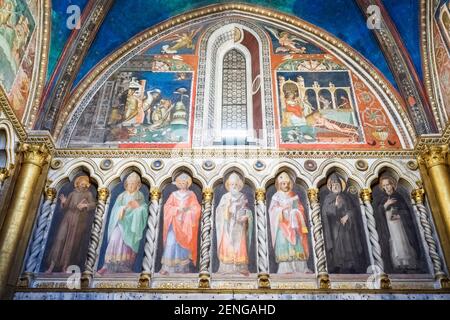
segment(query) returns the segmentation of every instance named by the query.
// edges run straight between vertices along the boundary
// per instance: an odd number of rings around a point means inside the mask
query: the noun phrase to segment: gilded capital
[[[150,197],[151,201],[159,201],[159,200],[161,196],[161,192],[159,188],[157,187],[153,187],[152,189],[151,187],[150,193]]]
[[[45,200],[53,202],[55,199],[57,194],[57,190],[54,188],[47,188],[45,191]]]
[[[23,164],[33,164],[41,168],[49,161],[50,156],[50,152],[45,144],[35,144],[21,143],[19,146],[18,151],[23,154]]]
[[[265,198],[266,190],[262,188],[256,190],[256,200],[259,202],[264,202],[265,200]]]
[[[319,190],[316,188],[312,188],[308,190],[308,197],[311,204],[320,202],[319,201]]]
[[[371,189],[367,188],[366,189],[362,189],[360,193],[360,196],[363,202],[371,202],[372,198],[372,193]]]
[[[424,196],[425,192],[423,188],[420,188],[412,190],[411,195],[412,199],[418,204],[420,204],[424,202]]]
[[[204,201],[208,202],[212,202],[213,196],[213,189],[211,188],[205,188],[203,191],[203,197]]]
[[[425,151],[420,154],[420,159],[422,160],[421,162],[425,164],[428,169],[439,165],[447,165],[447,163],[448,153],[449,149],[447,145],[431,145],[433,146],[428,146]]]
[[[106,188],[102,188],[98,190],[98,197],[99,201],[106,202],[109,196],[109,190]]]

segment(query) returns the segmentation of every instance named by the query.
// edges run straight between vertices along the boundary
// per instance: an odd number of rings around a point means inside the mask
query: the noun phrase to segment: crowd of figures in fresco
[[[255,197],[255,190],[240,172],[233,171],[224,176],[223,183],[214,188],[212,223],[211,271],[216,274],[248,276],[257,272],[257,255]],[[279,173],[267,189],[267,241],[269,248],[270,273],[287,274],[315,274],[313,239],[314,227],[311,222],[306,186],[291,172],[286,170]],[[319,189],[322,228],[325,244],[327,266],[329,274],[361,274],[370,273],[370,252],[367,229],[359,198],[359,190],[355,183],[336,170],[330,174]],[[202,218],[202,189],[187,172],[179,172],[170,183],[163,188],[159,216],[157,247],[154,259],[154,272],[166,276],[199,272]],[[96,276],[100,277],[111,274],[140,273],[144,256],[145,234],[149,217],[149,189],[137,172],[130,172],[121,182],[112,188],[109,208],[104,218],[102,241],[100,245]],[[384,172],[373,187],[373,208],[386,272],[402,274],[429,273],[418,224],[406,187],[400,184],[395,174]],[[91,227],[94,218],[96,205],[96,191],[89,176],[80,172],[71,182],[67,182],[59,191],[40,271],[49,274],[64,273],[70,265],[83,266],[86,258]]]

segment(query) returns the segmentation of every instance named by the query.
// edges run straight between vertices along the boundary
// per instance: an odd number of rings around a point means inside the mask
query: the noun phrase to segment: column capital
[[[205,188],[203,191],[203,197],[206,202],[211,202],[213,197],[213,189],[211,188]]]
[[[10,171],[6,168],[0,168],[0,185],[10,177]]]
[[[19,146],[18,151],[22,153],[24,158],[23,159],[23,164],[33,164],[41,168],[49,161],[50,157],[50,152],[48,148],[45,144],[37,144],[21,143]]]
[[[419,157],[419,161],[425,164],[425,166],[429,169],[435,166],[442,165],[447,165],[448,153],[449,149],[448,145],[432,145],[430,146],[426,146],[424,151],[421,152]]]
[[[319,189],[315,188],[312,188],[308,189],[308,198],[311,204],[320,202],[319,201]]]
[[[57,190],[54,188],[47,188],[45,191],[45,200],[53,202],[55,199],[57,194]]]
[[[160,191],[159,187],[153,187],[152,189],[151,187],[150,193],[150,197],[151,201],[159,201],[159,200],[161,196],[161,189]]]
[[[418,188],[411,191],[411,196],[414,201],[418,204],[420,204],[424,202],[424,196],[425,192],[423,188]]]
[[[372,190],[369,188],[365,188],[360,191],[360,196],[363,202],[371,202],[372,200]]]
[[[262,202],[265,201],[266,191],[264,188],[260,188],[256,189],[256,199],[258,202]]]
[[[101,202],[106,202],[110,194],[110,193],[108,188],[100,188],[98,191],[98,200],[103,201]]]

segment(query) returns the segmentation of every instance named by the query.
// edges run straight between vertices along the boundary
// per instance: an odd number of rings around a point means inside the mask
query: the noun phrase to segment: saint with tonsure
[[[197,249],[199,222],[201,214],[201,207],[194,192],[188,189],[192,184],[192,178],[184,172],[175,179],[175,184],[179,190],[172,192],[164,206],[163,235],[163,246],[164,250],[162,258],[162,268],[160,273],[165,275],[171,273],[188,273],[191,262],[194,267],[197,263],[197,257],[198,253]]]
[[[220,264],[218,273],[239,273],[248,276],[249,252],[252,238],[253,218],[252,213],[248,206],[248,200],[246,195],[241,191],[244,187],[244,182],[238,174],[233,172],[229,176],[225,183],[225,187],[228,192],[223,195],[216,209],[215,218],[216,223],[217,251]]]
[[[294,182],[286,172],[282,172],[276,179],[275,186],[277,191],[273,196],[270,205],[269,210],[271,229],[272,243],[275,253],[276,262],[279,264],[278,273],[306,273],[311,272],[306,265],[309,257],[307,220],[304,208],[297,194],[293,191]]]
[[[107,246],[104,265],[99,271],[100,275],[109,272],[118,273],[131,272],[137,255],[145,227],[147,223],[148,213],[148,207],[143,193],[139,190],[141,187],[141,177],[133,171],[126,179],[124,183],[125,191],[120,194],[117,198],[112,209],[107,231]]]

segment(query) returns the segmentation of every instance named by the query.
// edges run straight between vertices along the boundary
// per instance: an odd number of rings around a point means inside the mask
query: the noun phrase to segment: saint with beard
[[[345,191],[346,184],[343,178],[334,172],[328,179],[327,183],[327,187],[330,192],[326,195],[322,205],[322,212],[328,267],[329,273],[361,273],[365,266],[365,262],[359,229],[358,219],[357,218],[359,213],[348,192]]]
[[[248,200],[245,194],[241,192],[244,186],[244,182],[238,174],[232,172],[225,183],[225,187],[228,192],[223,195],[217,208],[215,216],[216,222],[217,248],[218,256],[220,262],[219,273],[239,273],[248,276],[249,253],[253,224],[253,218],[251,210],[248,207]]]
[[[379,185],[382,192],[375,197],[376,221],[377,228],[379,233],[383,256],[387,271],[391,271],[405,272],[411,270],[417,269],[418,265],[416,248],[420,248],[414,231],[415,229],[409,209],[401,194],[397,190],[397,182],[392,176],[384,175],[379,179]]]

